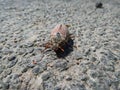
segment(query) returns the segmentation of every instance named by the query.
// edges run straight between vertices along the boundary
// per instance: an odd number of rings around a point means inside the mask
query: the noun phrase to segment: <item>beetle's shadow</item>
[[[55,51],[58,58],[64,58],[68,55],[73,51],[73,47],[74,43],[72,39],[70,38],[66,44],[61,48],[65,50],[63,51],[62,52],[59,48],[57,51]]]

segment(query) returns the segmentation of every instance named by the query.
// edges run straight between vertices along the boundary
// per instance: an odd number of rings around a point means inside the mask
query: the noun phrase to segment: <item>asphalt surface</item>
[[[120,90],[120,0],[97,0],[99,1],[93,0],[0,0],[0,90]],[[65,46],[65,52],[61,53],[62,52],[55,52],[49,49],[44,52],[40,52],[45,48],[40,46],[50,40],[50,32],[56,25],[61,23],[70,25],[69,32],[76,37],[68,42],[72,46]]]

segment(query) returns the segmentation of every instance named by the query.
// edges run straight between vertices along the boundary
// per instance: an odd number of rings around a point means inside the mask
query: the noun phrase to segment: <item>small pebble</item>
[[[14,55],[10,55],[12,56],[8,57],[8,60],[11,61],[16,59],[16,56]]]
[[[114,61],[118,60],[117,55],[112,52],[111,50],[107,50],[107,52],[106,52],[108,60],[116,60]]]
[[[2,65],[0,65],[0,75],[5,69],[6,68]]]
[[[4,76],[10,75],[12,73],[12,69],[7,69],[6,71],[5,69]]]
[[[33,74],[37,75],[37,74],[41,73],[45,70],[44,67],[36,66],[32,69]]]
[[[63,71],[67,69],[68,67],[67,66],[67,62],[65,61],[57,61],[54,65],[56,69],[60,70],[58,71]]]
[[[114,72],[115,70],[114,66],[105,66],[105,70],[108,71]]]
[[[9,88],[9,84],[7,83],[1,82],[0,80],[0,90],[8,90]]]
[[[102,8],[103,6],[104,5],[100,2],[97,2],[95,6],[97,7],[95,8]]]
[[[25,47],[32,47],[33,45],[33,43],[31,42],[27,43],[26,42]]]
[[[16,59],[14,60],[9,62],[8,66],[6,67],[10,68],[14,66],[14,64],[15,66],[18,60]]]
[[[91,56],[90,61],[95,62],[97,59],[94,57],[92,57]]]
[[[83,56],[80,52],[76,52],[75,55],[76,60],[79,60],[83,58]]]
[[[90,75],[92,78],[96,78],[98,75],[97,71],[90,70]]]
[[[86,67],[82,67],[81,69],[82,73],[86,73],[87,72],[87,68]]]
[[[12,78],[13,80],[18,79],[19,75],[20,74],[12,74]]]
[[[58,87],[58,86],[53,89],[55,90],[61,90],[61,87]]]
[[[21,72],[23,73],[27,71],[28,69],[28,67],[24,67]]]
[[[32,72],[34,73],[32,74],[38,75],[36,74],[40,73],[40,68],[39,67],[34,67],[36,68],[33,68]]]
[[[116,71],[115,74],[115,76],[120,78],[120,71]]]
[[[33,48],[29,48],[25,51],[28,53],[31,53],[35,50]]]
[[[72,77],[68,75],[66,77],[67,82],[68,81],[72,80]]]
[[[51,74],[50,72],[44,72],[43,74],[42,72],[42,77],[43,81],[45,81],[49,79]]]
[[[96,85],[95,81],[94,81],[90,79],[88,81],[87,79],[87,84],[91,87],[95,87]]]
[[[85,50],[84,55],[85,56],[86,56],[90,55],[91,51],[91,49],[89,48]]]
[[[88,79],[89,78],[85,75],[81,76],[81,78],[82,81],[87,81]]]
[[[77,83],[70,85],[71,89],[70,90],[86,90],[85,85],[84,85],[80,83]],[[66,89],[68,90],[70,89]]]

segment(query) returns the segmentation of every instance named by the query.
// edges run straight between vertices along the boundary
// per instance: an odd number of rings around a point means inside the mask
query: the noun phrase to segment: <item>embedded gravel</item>
[[[0,90],[120,90],[120,0],[60,0],[0,0]],[[70,51],[67,52],[60,53],[56,53],[51,50],[46,50],[43,54],[41,51],[45,48],[40,45],[46,43],[49,39],[50,35],[50,31],[59,23],[67,24],[70,25],[69,29],[70,33],[76,37],[71,41],[73,42],[68,42],[73,46],[77,46],[68,48],[65,49]],[[100,2],[102,6],[98,6]]]

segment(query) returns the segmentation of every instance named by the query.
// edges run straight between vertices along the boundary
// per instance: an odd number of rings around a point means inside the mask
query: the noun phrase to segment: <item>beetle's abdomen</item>
[[[59,33],[62,39],[66,39],[66,38],[68,35],[69,34],[67,26],[62,24],[60,24],[56,26],[51,32],[51,38],[53,38],[57,37],[58,33]]]

